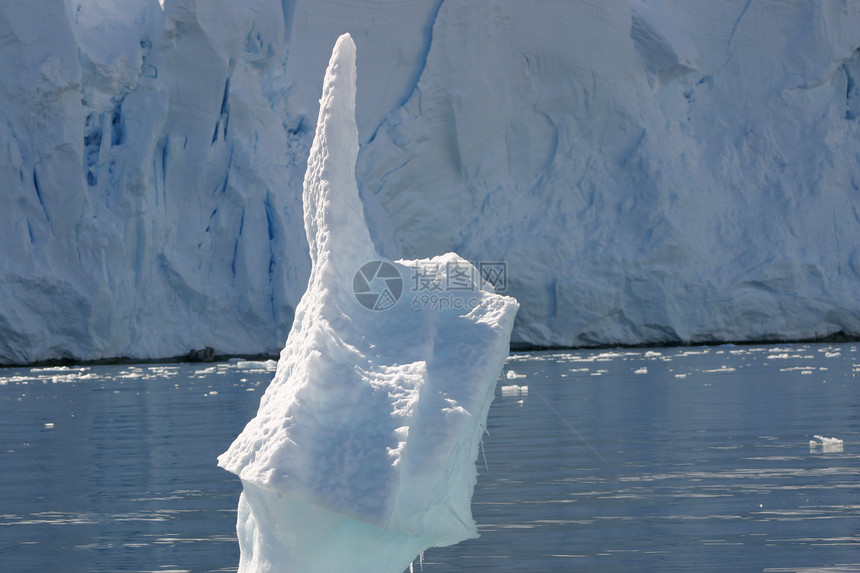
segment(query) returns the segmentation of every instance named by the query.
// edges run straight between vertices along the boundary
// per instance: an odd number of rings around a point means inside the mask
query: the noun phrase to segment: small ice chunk
[[[273,360],[261,361],[241,360],[236,362],[236,367],[241,370],[262,370],[273,371],[277,369],[277,362]]]
[[[731,373],[737,370],[733,367],[729,367],[724,365],[719,368],[713,369],[702,370],[702,373]]]
[[[502,396],[507,397],[513,397],[528,396],[528,386],[521,386],[513,384],[514,385],[504,385],[500,388]]]
[[[825,453],[837,453],[843,451],[844,444],[843,440],[833,437],[827,437],[819,435],[814,435],[815,438],[820,441],[811,440],[809,441],[810,451],[817,451],[817,447],[821,447],[821,451]]]

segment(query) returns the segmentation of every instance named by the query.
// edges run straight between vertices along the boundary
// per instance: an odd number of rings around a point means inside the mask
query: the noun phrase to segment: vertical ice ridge
[[[358,150],[358,131],[355,119],[355,93],[356,89],[355,44],[347,33],[338,38],[326,72],[314,142],[310,150],[303,194],[305,224],[313,268],[319,268],[318,263],[334,250],[351,254],[351,260],[372,260],[376,255],[366,224],[355,178],[355,168]],[[343,227],[354,228],[354,234],[348,237],[335,235],[329,230]],[[339,158],[329,161],[329,151],[336,147]]]
[[[220,132],[224,141],[226,141],[228,132],[230,107],[229,106],[229,97],[232,72],[226,77],[220,110],[220,114],[215,126],[212,138],[211,144],[214,145],[218,138]]]
[[[111,112],[111,146],[115,146],[122,145],[125,141],[125,119],[122,112],[122,106],[126,96],[123,95],[115,99],[114,106]]]
[[[732,51],[735,37],[739,29],[740,25],[751,5],[753,0],[746,0],[745,4],[736,19],[733,25],[727,41],[726,52],[726,57],[723,63],[715,73],[715,75],[720,73],[728,64],[732,59],[734,55]]]
[[[428,59],[433,43],[433,30],[445,0],[437,0],[436,4],[430,9],[426,25],[423,31],[424,39],[420,53],[418,54],[412,75],[406,85],[399,100],[391,108],[384,116],[376,126],[371,135],[367,138],[367,142],[373,142],[379,130],[384,125],[389,122],[393,114],[406,105],[418,89],[419,83],[426,68]]]
[[[275,282],[275,273],[277,268],[276,241],[278,237],[278,231],[276,226],[277,214],[272,203],[271,193],[267,193],[264,202],[264,208],[266,217],[268,241],[268,263],[267,267],[268,273],[269,299],[269,305],[272,318],[273,324],[277,324],[278,314],[274,294],[276,287]]]
[[[51,224],[51,218],[46,205],[42,190],[38,173],[38,167],[34,166],[32,173],[32,179],[33,187],[47,223]]]

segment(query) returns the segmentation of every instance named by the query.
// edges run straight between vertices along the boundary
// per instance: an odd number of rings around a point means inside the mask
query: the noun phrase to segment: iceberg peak
[[[310,152],[304,184],[303,196],[305,225],[313,269],[323,268],[320,264],[335,250],[341,254],[341,261],[370,260],[377,257],[366,224],[355,178],[355,169],[358,151],[358,131],[355,119],[356,67],[356,48],[350,34],[343,34],[337,40],[325,75],[315,136]],[[330,230],[349,228],[349,233],[334,233]]]

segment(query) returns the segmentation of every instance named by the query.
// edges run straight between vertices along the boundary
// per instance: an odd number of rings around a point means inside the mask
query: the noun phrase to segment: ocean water
[[[482,537],[450,547],[428,550],[422,558],[425,572],[728,571],[860,571],[860,345],[849,343],[536,352],[511,354],[490,412],[472,507]],[[240,484],[234,476],[216,467],[215,460],[252,416],[273,372],[273,363],[232,361],[218,364],[174,364],[0,369],[0,571],[235,571],[239,556],[234,527]],[[815,435],[840,438],[843,445],[821,445]]]

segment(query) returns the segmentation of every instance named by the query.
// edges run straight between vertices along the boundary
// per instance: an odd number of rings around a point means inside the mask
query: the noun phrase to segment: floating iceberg
[[[251,370],[255,369],[272,370],[276,370],[277,364],[274,360],[258,361],[244,360],[236,361],[236,368],[242,370]]]
[[[843,445],[843,440],[833,437],[827,437],[816,435],[813,437],[820,440],[820,445]],[[819,444],[816,442],[810,441],[810,445]]]
[[[838,453],[842,452],[844,443],[841,439],[833,437],[827,437],[819,435],[814,435],[814,438],[820,441],[811,440],[809,441],[810,451],[817,451],[817,447],[821,447],[821,451],[825,453]]]
[[[313,269],[273,379],[261,401],[258,413],[217,461],[242,479],[237,525],[241,554],[239,571],[260,571],[401,573],[425,548],[456,543],[478,535],[470,507],[476,476],[475,460],[494,389],[508,351],[511,328],[519,304],[512,298],[496,294],[472,265],[453,253],[419,261],[390,261],[380,256],[372,244],[355,178],[358,135],[355,120],[355,45],[348,34],[338,38],[325,77],[317,126],[304,183],[304,218]],[[456,278],[457,289],[443,290],[445,304],[424,304],[417,298],[407,301],[404,277],[420,276],[423,285],[445,286]]]
[[[528,396],[528,386],[525,385],[521,386],[514,384],[510,385],[503,385],[500,387],[501,395],[505,397],[511,397]]]

